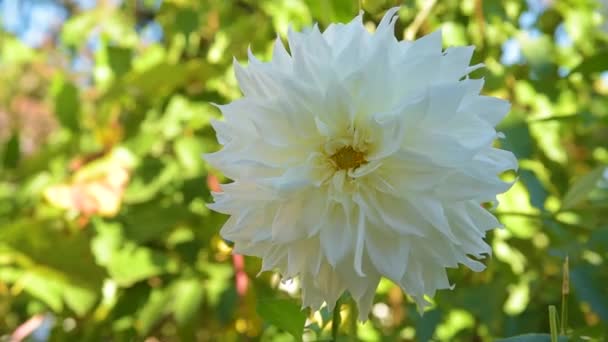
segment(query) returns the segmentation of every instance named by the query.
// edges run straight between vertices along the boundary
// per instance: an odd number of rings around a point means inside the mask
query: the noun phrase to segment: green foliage
[[[3,153],[3,161],[2,166],[6,168],[15,168],[20,158],[20,141],[19,136],[17,132],[14,132],[5,144],[5,147]]]
[[[552,342],[551,337],[551,335],[547,334],[524,334],[526,335],[521,335],[503,339],[497,340],[497,342]],[[562,337],[557,339],[560,341],[566,341],[568,340],[564,337]]]
[[[321,340],[332,337],[331,314],[326,308],[315,314],[299,310],[298,293],[280,290],[277,277],[267,273],[257,276],[261,262],[254,258],[239,259],[230,255],[230,247],[217,233],[226,218],[205,207],[221,178],[200,157],[218,148],[210,122],[220,115],[211,103],[226,103],[241,96],[232,70],[232,57],[245,62],[249,45],[261,60],[270,58],[271,46],[277,34],[284,38],[290,23],[298,29],[317,22],[322,29],[334,22],[347,22],[359,12],[359,1],[280,0],[245,1],[235,0],[165,0],[157,11],[152,1],[126,1],[120,6],[99,5],[88,11],[72,10],[58,37],[40,48],[30,48],[7,32],[0,32],[0,176],[0,340],[31,318],[51,314],[54,320],[50,333],[50,341],[142,340],[152,336],[164,341]],[[372,29],[389,7],[402,2],[396,35],[418,37],[442,27],[445,46],[475,44],[473,63],[484,63],[487,68],[473,72],[472,78],[485,77],[485,93],[510,100],[513,110],[499,128],[506,137],[497,143],[514,152],[521,163],[517,175],[504,175],[516,183],[494,210],[506,227],[487,236],[495,252],[484,272],[476,274],[463,268],[449,271],[456,290],[437,293],[432,309],[420,317],[411,301],[387,280],[382,281],[375,298],[377,305],[369,321],[353,328],[350,308],[335,332],[357,334],[358,340],[487,341],[514,335],[501,341],[550,341],[548,306],[562,307],[562,262],[570,257],[567,336],[574,341],[587,336],[598,341],[608,338],[608,272],[608,178],[608,83],[600,74],[608,69],[606,8],[602,17],[595,1],[551,1],[526,30],[519,19],[533,1],[409,1],[361,0],[365,23]],[[150,42],[137,27],[151,18],[163,28],[163,40]],[[507,40],[520,44],[521,58],[507,65],[500,61]],[[70,67],[77,54],[91,59],[92,69],[82,72]],[[557,42],[558,32],[567,32],[571,42]],[[427,13],[422,8],[434,4]]]
[[[259,299],[257,307],[257,311],[261,318],[270,323],[288,332],[298,340],[301,340],[302,335],[304,328],[304,323],[306,319],[306,315],[302,311],[298,305],[291,300],[283,299]]]
[[[79,114],[80,108],[80,104],[78,88],[70,82],[65,80],[60,76],[53,81],[50,90],[53,97],[53,103],[55,104],[54,111],[60,124],[69,130],[75,133],[78,133],[80,122]]]
[[[599,166],[592,171],[584,175],[570,186],[562,201],[562,209],[571,209],[581,202],[585,200],[590,193],[597,187],[599,182],[602,180],[606,167],[604,166]]]

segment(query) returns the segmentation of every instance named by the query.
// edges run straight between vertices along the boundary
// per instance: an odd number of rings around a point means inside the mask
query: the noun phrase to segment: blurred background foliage
[[[246,61],[248,47],[263,60],[270,57],[272,40],[278,35],[284,38],[289,24],[298,29],[317,21],[321,27],[350,20],[360,11],[357,0],[128,0],[0,0],[0,336],[0,340],[65,341],[234,341],[261,340],[266,341],[319,340],[330,338],[330,314],[326,309],[314,314],[299,311],[297,281],[282,284],[275,274],[257,276],[260,260],[230,255],[230,246],[217,235],[225,217],[209,212],[210,190],[218,190],[222,177],[204,163],[201,154],[218,149],[209,121],[221,115],[210,103],[226,103],[240,96],[232,70],[232,60]],[[476,274],[463,268],[449,271],[456,290],[439,292],[430,310],[421,318],[410,300],[389,281],[381,282],[369,322],[355,326],[344,324],[339,329],[366,341],[489,341],[506,336],[549,332],[548,305],[560,306],[563,290],[568,290],[568,334],[575,339],[598,341],[608,338],[608,91],[608,3],[583,0],[436,0],[414,1],[365,0],[361,2],[367,27],[372,30],[387,8],[402,4],[396,35],[413,39],[442,27],[445,46],[475,44],[474,63],[483,62],[488,67],[473,74],[486,79],[485,93],[511,100],[513,110],[499,128],[507,137],[499,143],[516,154],[521,164],[514,188],[504,196],[496,213],[507,227],[488,236],[494,252],[486,271]],[[562,288],[562,265],[569,255],[569,287]],[[343,322],[348,322],[349,307],[342,307]]]

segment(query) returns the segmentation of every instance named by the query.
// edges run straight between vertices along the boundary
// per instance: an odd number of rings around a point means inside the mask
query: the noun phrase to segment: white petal
[[[356,235],[355,244],[354,262],[353,266],[358,275],[362,277],[366,277],[362,269],[362,261],[364,250],[364,240],[366,236],[366,221],[365,212],[361,209],[359,209],[359,216],[357,222],[357,231]]]
[[[357,303],[359,312],[358,319],[363,322],[367,320],[373,304],[374,298],[376,291],[380,278],[376,278],[370,281],[367,290],[360,297],[356,298]]]
[[[369,255],[371,261],[378,271],[385,276],[393,281],[398,282],[403,276],[406,270],[410,250],[406,238],[401,237],[396,234],[391,235],[378,232],[373,233],[375,234],[370,234],[366,243],[366,249]]]
[[[451,47],[446,50],[444,56],[441,60],[441,67],[440,65],[442,79],[449,81],[459,80],[462,77],[468,73],[469,64],[474,51],[474,46],[467,46],[465,47]]]
[[[493,126],[497,125],[505,116],[509,111],[511,106],[509,102],[499,98],[484,96],[479,96],[468,103],[465,107],[461,109],[464,112],[470,112],[475,114],[487,121],[487,122]]]
[[[353,243],[351,232],[354,230],[351,224],[350,211],[347,215],[342,207],[334,206],[329,211],[325,221],[321,223],[320,234],[321,247],[329,263],[334,266],[345,257]]]
[[[426,110],[427,102],[423,99],[413,99],[400,105],[389,111],[377,113],[371,116],[369,124],[370,128],[370,134],[377,142],[374,150],[369,152],[368,160],[375,160],[385,158],[398,151],[403,145],[405,136],[412,130],[415,129],[417,114]]]
[[[281,37],[277,37],[275,41],[273,52],[273,56],[272,60],[279,68],[283,68],[287,71],[291,69],[292,65],[291,57],[286,50],[280,38]]]
[[[458,121],[456,117],[456,110],[458,109],[467,89],[467,84],[460,82],[455,82],[451,83],[444,83],[433,85],[429,90],[429,105],[427,114],[425,118],[427,126],[443,126],[449,123]]]

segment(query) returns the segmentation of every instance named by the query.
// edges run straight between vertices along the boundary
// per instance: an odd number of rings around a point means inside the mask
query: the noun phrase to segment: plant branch
[[[529,218],[539,220],[545,219],[550,220],[566,227],[586,230],[587,231],[591,230],[589,227],[581,225],[565,222],[556,218],[553,214],[549,213],[537,213],[515,212],[506,212],[495,212],[495,215],[500,216],[516,216]]]
[[[418,13],[411,24],[406,28],[404,36],[406,40],[412,40],[415,38],[418,31],[424,22],[430,14],[431,11],[437,0],[427,0],[424,4],[422,8]]]

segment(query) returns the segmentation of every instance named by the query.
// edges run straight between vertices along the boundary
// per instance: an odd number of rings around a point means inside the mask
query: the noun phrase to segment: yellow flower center
[[[354,150],[352,146],[347,146],[340,149],[330,157],[337,169],[354,169],[368,162],[365,159],[365,154],[362,152]]]

